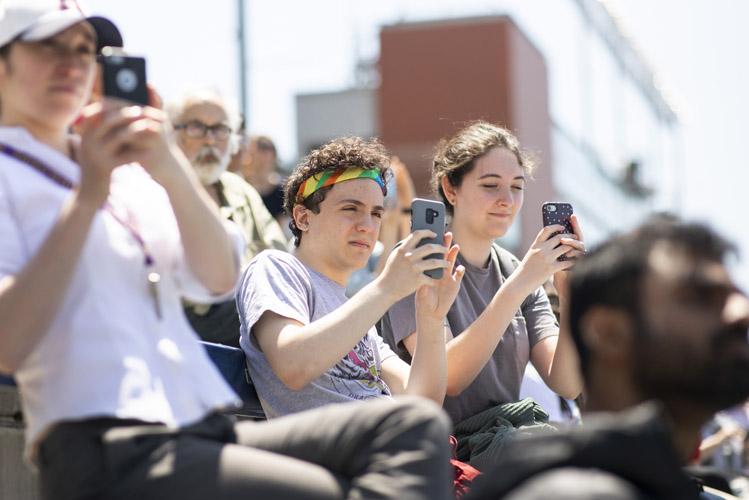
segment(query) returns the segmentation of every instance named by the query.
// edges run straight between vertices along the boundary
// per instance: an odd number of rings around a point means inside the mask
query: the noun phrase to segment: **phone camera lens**
[[[554,205],[548,205],[547,207],[547,211],[551,212],[555,212],[556,210],[556,206]]]
[[[122,91],[128,93],[133,92],[137,88],[138,84],[138,78],[135,72],[128,68],[124,68],[119,71],[116,76],[117,84]]]
[[[432,209],[427,209],[426,212],[426,222],[429,224],[433,224],[435,218],[438,214],[438,212]]]

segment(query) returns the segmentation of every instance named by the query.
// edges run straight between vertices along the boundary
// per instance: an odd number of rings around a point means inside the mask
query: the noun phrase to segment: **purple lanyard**
[[[56,184],[68,189],[72,189],[76,186],[71,181],[37,158],[22,151],[16,149],[9,145],[0,142],[0,152],[21,162],[32,168],[43,175]],[[141,248],[144,255],[144,263],[146,267],[151,268],[156,262],[148,249],[145,241],[135,226],[122,218],[115,212],[111,204],[107,200],[103,207],[113,218],[129,232]]]

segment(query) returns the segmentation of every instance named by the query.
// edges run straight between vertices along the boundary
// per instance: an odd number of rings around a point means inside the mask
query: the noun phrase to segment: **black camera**
[[[149,97],[146,82],[146,72],[145,59],[141,57],[127,56],[119,49],[105,46],[102,50],[102,55],[100,59],[102,70],[103,92],[105,96],[124,100],[136,104],[149,105]]]

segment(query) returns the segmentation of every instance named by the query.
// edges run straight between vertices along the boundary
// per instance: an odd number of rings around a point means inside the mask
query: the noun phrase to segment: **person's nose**
[[[205,133],[203,139],[204,142],[210,145],[215,145],[217,141],[216,135],[216,131],[210,128],[206,128]]]
[[[732,325],[740,325],[747,329],[747,333],[749,337],[749,298],[744,294],[740,292],[736,292],[729,296],[725,304],[723,316],[726,323]]]
[[[377,230],[379,224],[379,220],[373,215],[369,214],[365,214],[358,219],[356,228],[358,232],[362,232],[366,233],[373,232]]]
[[[509,186],[502,186],[498,188],[496,198],[496,203],[500,205],[507,206],[512,205],[513,201],[513,194]]]

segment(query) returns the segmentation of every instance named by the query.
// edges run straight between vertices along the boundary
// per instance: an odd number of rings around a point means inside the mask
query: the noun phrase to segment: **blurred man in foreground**
[[[546,498],[550,490],[558,498],[681,498],[701,498],[700,486],[681,470],[698,446],[701,426],[716,412],[749,398],[749,301],[732,280],[724,262],[733,247],[705,226],[681,223],[662,216],[631,232],[611,240],[586,256],[573,270],[570,282],[570,325],[579,354],[586,384],[587,410],[613,413],[607,417],[591,418],[583,430],[515,441],[504,456],[513,457],[498,465],[501,475],[487,473],[482,481],[475,483],[474,498]]]

